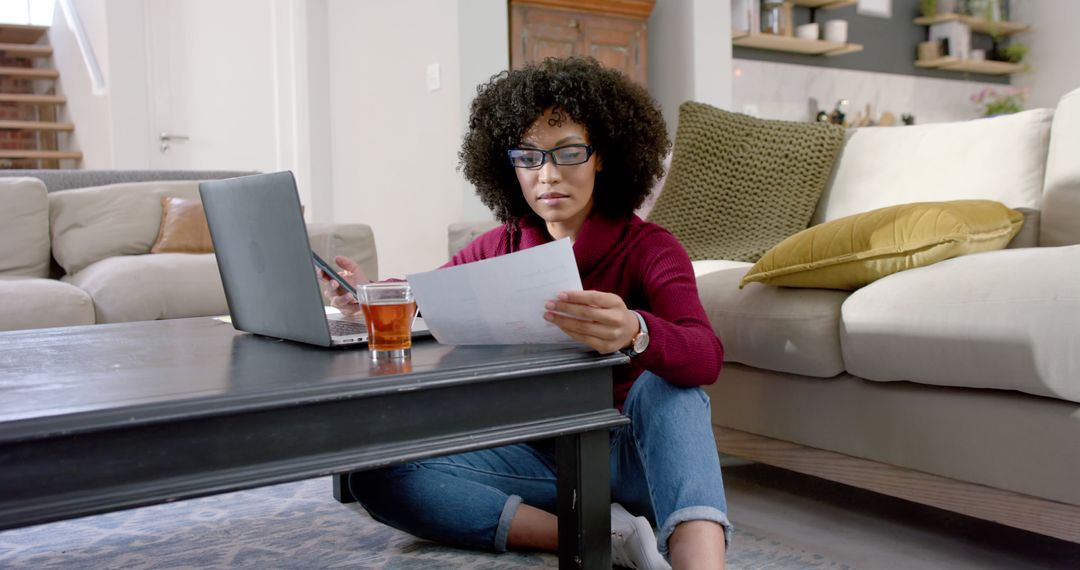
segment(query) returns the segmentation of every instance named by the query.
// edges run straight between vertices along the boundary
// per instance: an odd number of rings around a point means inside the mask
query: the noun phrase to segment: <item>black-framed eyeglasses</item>
[[[546,150],[527,148],[514,148],[507,151],[508,158],[514,168],[539,169],[550,158],[556,166],[568,166],[582,164],[588,161],[594,152],[593,146],[586,144],[570,144]]]

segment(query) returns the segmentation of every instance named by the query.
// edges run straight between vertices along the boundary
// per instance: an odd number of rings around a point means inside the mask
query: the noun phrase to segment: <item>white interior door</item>
[[[146,0],[150,116],[151,167],[157,169],[216,169],[269,171],[278,169],[279,123],[275,53],[275,28],[274,3],[261,0]]]

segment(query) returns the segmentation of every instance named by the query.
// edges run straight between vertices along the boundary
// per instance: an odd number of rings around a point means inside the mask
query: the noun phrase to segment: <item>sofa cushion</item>
[[[34,178],[0,178],[0,263],[0,275],[39,277],[49,277],[50,255],[49,223],[48,210],[49,205],[46,189],[42,182]]]
[[[1076,158],[1080,148],[1080,88],[1062,97],[1055,112],[1050,138],[1046,169],[1043,214],[1039,244],[1049,246],[1080,244],[1080,161]]]
[[[307,230],[312,250],[325,260],[332,264],[335,256],[342,255],[356,261],[369,279],[378,279],[378,261],[375,240],[372,228],[366,224],[348,223],[335,224],[317,223],[308,223]]]
[[[844,370],[838,335],[841,305],[849,294],[845,292],[816,289],[775,288],[755,283],[739,290],[739,280],[750,264],[743,262],[719,261],[694,262],[699,295],[712,326],[724,345],[725,361],[741,363],[765,369],[819,377],[832,377]]]
[[[74,275],[65,276],[64,280],[86,291],[93,298],[97,323],[110,323],[227,314],[228,309],[214,254],[181,254],[167,253],[162,254],[109,257],[94,263]]]
[[[0,330],[13,330],[94,324],[95,318],[93,302],[88,294],[77,287],[54,279],[6,276],[0,278]]]
[[[986,200],[961,200],[949,202],[928,202],[893,206],[845,217],[812,227],[790,237],[768,251],[741,280],[740,287],[750,282],[761,282],[775,285],[853,290],[895,272],[927,265],[964,254],[1004,248],[1020,229],[1025,216],[997,202]]]
[[[198,181],[179,181],[175,182],[152,182],[119,184],[62,191],[49,194],[53,256],[68,274],[75,274],[95,262],[114,256],[149,253],[157,235],[162,215],[161,196],[198,198]]]
[[[853,293],[843,305],[840,341],[847,370],[856,376],[879,381],[910,381],[933,385],[1008,389],[1080,403],[1080,245],[1062,247],[996,251],[961,257],[887,277]]]
[[[681,105],[671,167],[663,190],[649,214],[649,220],[664,226],[680,240],[693,260],[721,259],[755,262],[768,249],[785,238],[807,227],[843,142],[843,129],[839,126],[758,119],[721,110],[701,103],[688,102]]]
[[[1053,110],[1039,109],[1010,115],[963,122],[921,125],[906,127],[876,127],[853,129],[849,133],[830,185],[823,195],[814,217],[815,224],[883,207],[906,203],[949,200],[986,199],[998,201],[1013,209],[1042,210],[1042,193],[1049,134]],[[1032,242],[1015,244],[1023,248],[1038,245]]]
[[[213,247],[205,212],[199,199],[170,196],[161,196],[162,215],[158,234],[151,248],[151,253],[213,253]]]

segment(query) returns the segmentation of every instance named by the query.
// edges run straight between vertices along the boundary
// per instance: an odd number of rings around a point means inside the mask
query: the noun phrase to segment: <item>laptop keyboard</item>
[[[330,319],[328,322],[330,329],[331,336],[341,336],[354,335],[366,333],[366,323],[352,320],[342,320]]]

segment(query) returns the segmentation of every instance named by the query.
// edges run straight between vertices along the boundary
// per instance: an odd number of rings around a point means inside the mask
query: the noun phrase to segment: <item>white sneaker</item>
[[[611,527],[612,561],[613,565],[640,570],[669,570],[672,568],[658,551],[657,540],[650,524],[646,518],[641,516],[635,517],[618,503],[611,503]]]

